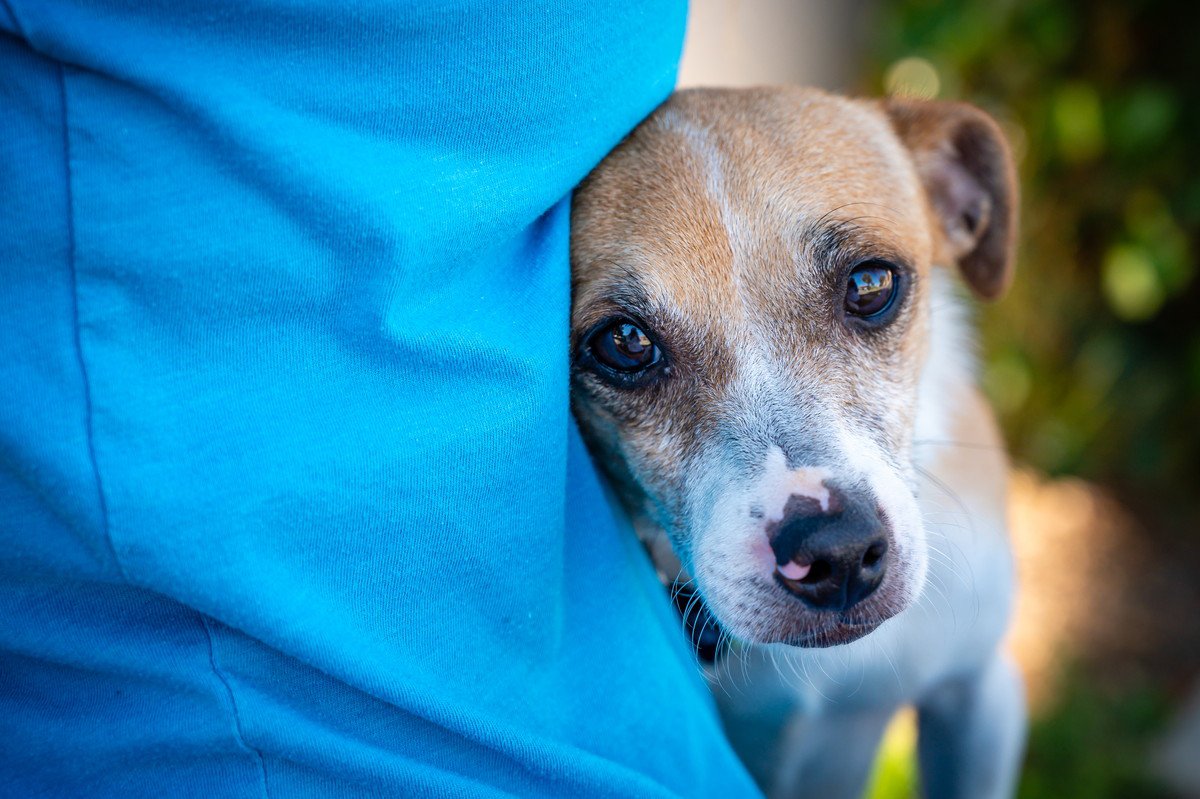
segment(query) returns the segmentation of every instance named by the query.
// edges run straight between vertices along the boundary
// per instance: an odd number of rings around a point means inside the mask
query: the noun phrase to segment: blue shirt
[[[0,0],[0,796],[173,797],[743,795],[754,790],[721,735],[714,710],[643,552],[608,503],[567,414],[568,196],[573,185],[672,89],[686,9],[676,0],[367,2]]]

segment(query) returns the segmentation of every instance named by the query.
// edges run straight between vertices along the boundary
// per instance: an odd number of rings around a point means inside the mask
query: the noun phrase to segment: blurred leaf
[[[1010,353],[993,359],[988,363],[983,375],[983,384],[985,391],[997,410],[1004,414],[1011,414],[1019,410],[1028,398],[1032,387],[1033,376],[1027,363],[1017,353]]]
[[[1054,97],[1053,114],[1059,149],[1065,160],[1071,163],[1081,163],[1095,158],[1102,152],[1104,145],[1104,131],[1099,94],[1093,86],[1082,82],[1071,82],[1060,87]]]
[[[1112,141],[1118,149],[1132,153],[1144,152],[1163,144],[1169,135],[1177,117],[1177,99],[1173,92],[1161,86],[1141,85],[1117,102],[1112,128]]]

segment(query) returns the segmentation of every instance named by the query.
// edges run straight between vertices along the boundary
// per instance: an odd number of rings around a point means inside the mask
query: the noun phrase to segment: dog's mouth
[[[670,588],[670,593],[697,658],[703,663],[712,664],[721,658],[732,640],[690,581],[677,580]],[[851,643],[873,632],[885,621],[887,617],[869,620],[854,616],[851,612],[824,615],[822,622],[810,630],[794,634],[776,643],[806,648],[823,648]]]
[[[881,625],[884,620],[866,621],[843,619],[834,619],[828,624],[816,629],[791,638],[783,642],[789,645],[807,648],[822,648],[851,643],[873,632]]]

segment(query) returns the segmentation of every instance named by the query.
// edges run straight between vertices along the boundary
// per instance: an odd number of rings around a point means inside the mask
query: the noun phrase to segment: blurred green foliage
[[[1007,299],[982,313],[985,387],[999,411],[1015,457],[1051,474],[1072,473],[1105,483],[1139,508],[1158,514],[1150,524],[1188,535],[1200,518],[1200,317],[1192,303],[1198,295],[1195,257],[1200,247],[1200,44],[1200,4],[1142,0],[892,0],[879,9],[873,91],[898,87],[927,92],[932,67],[934,87],[941,98],[969,99],[999,118],[1019,160],[1023,194],[1023,237],[1016,284]]]
[[[1024,799],[1157,799],[1170,796],[1169,792],[1148,773],[1154,747],[1169,716],[1169,705],[1160,687],[1143,683],[1119,688],[1099,685],[1084,672],[1068,668],[1061,679],[1055,705],[1050,712],[1035,720],[1030,731],[1026,763],[1018,794]]]

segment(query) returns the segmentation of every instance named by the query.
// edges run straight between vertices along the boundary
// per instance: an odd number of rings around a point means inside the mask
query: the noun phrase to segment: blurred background
[[[980,308],[984,386],[998,412],[1014,459],[1011,517],[1022,591],[1010,644],[1027,676],[1033,722],[1019,795],[1036,799],[1200,797],[1200,317],[1196,254],[1200,249],[1200,4],[1151,0],[842,0],[693,0],[680,85],[810,84],[849,94],[903,94],[976,102],[1000,120],[1018,158],[1023,190],[1022,237],[1016,284],[1002,303]],[[912,718],[900,717],[888,733],[869,795],[882,799],[915,795]]]

